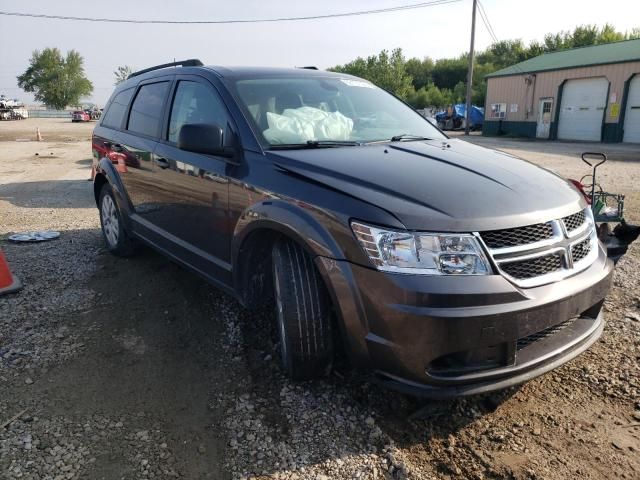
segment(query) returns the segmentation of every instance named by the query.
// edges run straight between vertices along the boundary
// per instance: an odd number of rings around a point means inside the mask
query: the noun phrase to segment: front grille
[[[581,211],[567,217],[562,218],[567,232],[570,232],[582,226],[585,222],[585,215],[584,210]]]
[[[523,280],[532,278],[551,273],[563,269],[562,255],[558,252],[553,254],[524,260],[510,262],[501,264],[501,269],[510,276],[516,279]]]
[[[494,249],[519,246],[533,243],[549,239],[553,237],[553,230],[551,221],[528,226],[483,232],[480,234],[484,242],[490,249]]]
[[[517,340],[516,350],[518,351],[536,342],[547,338],[559,332],[572,324],[577,318],[571,318],[561,323],[547,328],[543,330]]]
[[[575,263],[585,258],[589,253],[591,249],[591,241],[589,237],[583,241],[579,243],[572,246],[571,251],[572,259],[574,263]]]
[[[520,227],[482,232],[478,233],[500,273],[519,286],[525,288],[533,287],[560,280],[585,268],[589,262],[595,261],[597,252],[593,248],[596,234],[590,211],[585,209],[571,215],[541,223]],[[579,263],[576,271],[574,265]]]

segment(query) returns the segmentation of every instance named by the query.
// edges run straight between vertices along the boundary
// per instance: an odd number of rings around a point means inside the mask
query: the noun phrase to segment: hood
[[[528,225],[569,215],[586,206],[584,198],[568,181],[545,169],[506,153],[481,147],[462,140],[418,141],[350,147],[271,151],[267,154],[277,167],[292,175],[305,178],[386,210],[404,224],[407,229],[452,232],[482,231]],[[354,218],[366,221],[355,212],[347,212]]]

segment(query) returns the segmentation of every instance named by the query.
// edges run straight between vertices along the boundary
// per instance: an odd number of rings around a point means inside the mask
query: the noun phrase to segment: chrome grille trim
[[[534,287],[554,282],[575,274],[585,269],[595,261],[598,255],[598,240],[592,213],[589,207],[570,216],[545,222],[551,224],[553,234],[551,238],[522,245],[499,248],[490,248],[485,241],[484,232],[474,233],[488,253],[497,271],[514,284],[524,288]],[[567,232],[567,226],[574,228]],[[581,216],[585,220],[580,224]],[[515,229],[506,229],[501,231],[509,231]],[[553,255],[559,257],[554,260]],[[546,261],[543,257],[550,257]]]
[[[583,233],[588,229],[589,225],[589,219],[587,215],[584,210],[563,218],[562,220],[562,224],[564,231],[568,237],[574,237],[579,235]]]

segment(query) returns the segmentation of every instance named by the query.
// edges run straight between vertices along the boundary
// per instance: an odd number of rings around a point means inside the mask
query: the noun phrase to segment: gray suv
[[[602,304],[610,286],[613,266],[596,234],[594,219],[584,197],[571,183],[544,169],[507,154],[451,139],[392,95],[357,77],[309,69],[233,68],[204,66],[197,59],[154,67],[134,74],[116,88],[92,137],[94,189],[106,245],[116,255],[132,255],[137,243],[144,243],[200,275],[250,308],[273,302],[283,368],[296,381],[321,376],[330,369],[337,350],[343,348],[354,367],[368,368],[381,383],[405,392],[435,397],[475,394],[519,384],[567,362],[596,342],[603,329]]]

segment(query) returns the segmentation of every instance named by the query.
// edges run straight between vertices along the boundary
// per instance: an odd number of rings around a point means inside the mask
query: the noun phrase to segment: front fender
[[[340,229],[339,222],[331,218],[324,212],[309,205],[296,205],[286,201],[277,199],[273,200],[265,200],[246,209],[240,217],[235,227],[231,247],[233,265],[237,264],[239,253],[245,239],[253,232],[260,229],[267,229],[279,232],[302,245],[313,256],[320,256],[338,259],[344,259],[344,253],[329,230],[329,223],[333,229]]]

